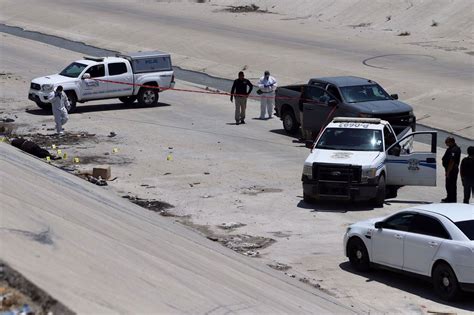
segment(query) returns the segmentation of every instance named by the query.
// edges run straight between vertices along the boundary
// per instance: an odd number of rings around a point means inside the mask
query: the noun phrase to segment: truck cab
[[[436,132],[411,132],[411,128],[407,127],[405,131],[397,134],[389,122],[376,118],[359,118],[344,117],[333,119],[324,129],[312,147],[311,152],[304,163],[302,178],[304,200],[308,202],[325,199],[334,200],[371,200],[377,206],[382,206],[386,197],[396,196],[396,191],[401,187],[406,185],[427,186],[436,186]]]

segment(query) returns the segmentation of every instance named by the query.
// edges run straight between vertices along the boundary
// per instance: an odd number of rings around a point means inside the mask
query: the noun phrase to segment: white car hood
[[[66,83],[73,82],[78,79],[76,78],[72,78],[64,76],[58,74],[55,74],[46,76],[42,77],[39,77],[32,80],[33,83],[36,83],[41,85],[46,84],[50,84],[55,85],[62,84]]]
[[[334,150],[314,149],[312,153],[308,157],[305,162],[311,164],[315,162],[320,163],[348,164],[357,165],[372,165],[372,162],[382,153],[375,151],[350,151]]]

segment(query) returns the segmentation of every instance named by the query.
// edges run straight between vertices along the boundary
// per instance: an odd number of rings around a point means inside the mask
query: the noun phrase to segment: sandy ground
[[[245,69],[249,77],[256,80],[265,69],[270,69],[282,84],[304,82],[311,77],[331,75],[355,75],[375,79],[391,93],[399,93],[401,99],[413,105],[420,123],[470,138],[474,138],[473,67],[472,11],[474,2],[467,0],[446,1],[438,0],[382,1],[358,0],[336,1],[284,1],[280,0],[248,1],[217,0],[203,3],[192,1],[85,1],[45,0],[40,3],[35,1],[2,0],[1,22],[84,42],[101,47],[122,51],[157,49],[172,52],[175,65],[232,79],[239,70]],[[271,13],[233,13],[225,11],[229,5],[239,5],[254,3]],[[407,31],[410,36],[397,36]]]
[[[225,98],[181,93],[170,91],[162,94],[160,106],[152,108],[137,108],[124,106],[112,100],[81,105],[66,126],[68,132],[75,133],[86,131],[96,136],[72,144],[59,139],[55,144],[63,151],[68,153],[68,161],[56,163],[69,168],[89,169],[98,164],[111,164],[113,177],[117,177],[106,189],[121,195],[135,195],[142,198],[162,200],[173,205],[172,214],[187,217],[186,222],[198,227],[206,234],[259,236],[274,239],[275,243],[265,249],[257,249],[259,257],[254,259],[263,264],[282,264],[291,267],[286,273],[328,293],[346,305],[351,305],[365,313],[402,313],[425,314],[429,312],[443,312],[468,313],[474,310],[472,298],[456,304],[445,304],[435,297],[429,284],[387,272],[377,271],[367,274],[354,274],[342,252],[342,236],[347,225],[362,219],[389,214],[396,210],[423,203],[437,201],[444,197],[441,168],[438,175],[439,185],[435,188],[402,188],[397,199],[388,201],[384,208],[375,209],[365,204],[338,204],[309,205],[303,202],[300,179],[302,164],[309,151],[282,133],[281,122],[276,119],[265,121],[254,120],[258,115],[258,103],[249,102],[247,125],[238,127],[233,124],[233,105]],[[53,127],[52,118],[26,99],[29,78],[46,73],[44,69],[77,57],[77,54],[38,43],[4,35],[2,42],[2,70],[10,75],[1,77],[2,96],[1,111],[3,116],[13,117],[20,133],[52,133],[46,129]],[[223,230],[216,226],[230,222],[237,222],[245,225],[237,229]],[[203,87],[179,81],[177,86],[195,89]],[[81,162],[77,165],[71,161],[71,157],[79,157]],[[112,138],[106,137],[112,130],[118,135]]]

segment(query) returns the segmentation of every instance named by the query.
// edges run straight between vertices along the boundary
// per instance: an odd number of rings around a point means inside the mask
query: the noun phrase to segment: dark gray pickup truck
[[[374,81],[358,77],[348,76],[346,77],[327,77],[310,79],[308,84],[277,87],[275,107],[276,115],[281,118],[285,131],[290,134],[296,133],[301,125],[301,113],[303,117],[303,128],[311,131],[316,134],[335,117],[351,117],[380,118],[389,122],[397,133],[409,126],[415,132],[416,119],[411,106],[397,100],[399,95],[394,94],[390,95],[379,85]]]

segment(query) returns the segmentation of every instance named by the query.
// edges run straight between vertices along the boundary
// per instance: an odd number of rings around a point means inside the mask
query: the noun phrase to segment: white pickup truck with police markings
[[[84,59],[73,62],[58,74],[36,78],[31,81],[29,93],[29,99],[33,101],[41,108],[45,109],[50,108],[50,104],[46,102],[46,98],[57,86],[62,85],[71,106],[70,111],[74,111],[77,102],[83,103],[88,101],[118,98],[125,103],[132,103],[136,100],[143,106],[151,106],[157,104],[160,91],[174,87],[174,74],[170,54],[154,51],[152,52],[140,52],[124,55],[118,54],[114,57],[84,57]]]
[[[395,197],[399,188],[406,185],[429,186],[436,186],[436,147],[437,133],[429,131],[424,132],[412,132],[409,127],[401,133],[397,135],[390,124],[386,121],[376,118],[334,118],[332,122],[327,125],[314,144],[311,151],[304,164],[302,179],[304,201],[309,202],[325,199],[338,200],[371,200],[377,206],[382,206],[386,197]],[[422,145],[419,151],[413,151],[413,145],[421,141],[429,145]]]

